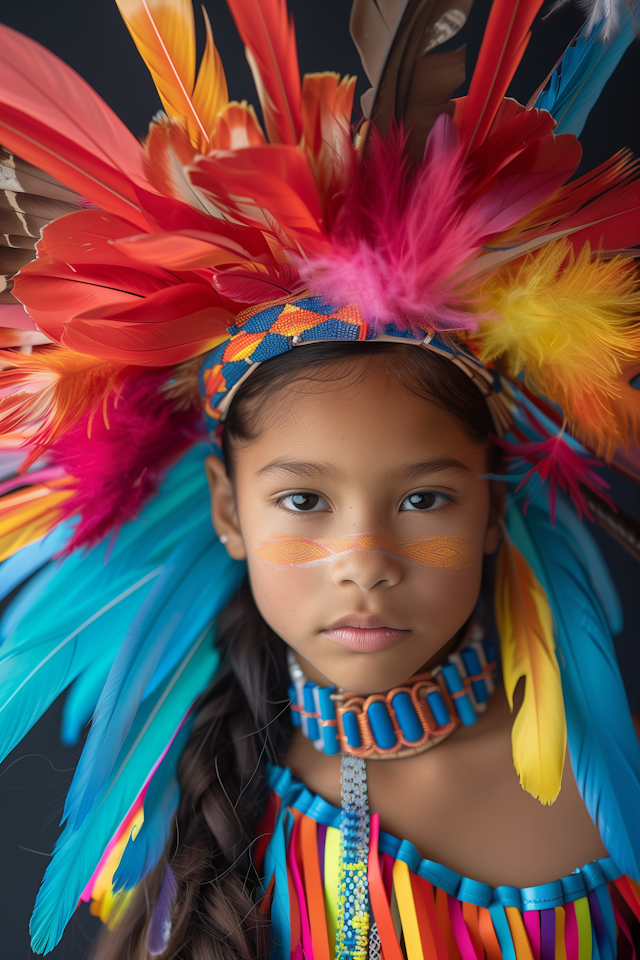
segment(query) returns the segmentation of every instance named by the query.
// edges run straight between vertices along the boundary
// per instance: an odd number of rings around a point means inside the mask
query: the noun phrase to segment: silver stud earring
[[[220,543],[225,544],[228,542],[228,537],[226,534],[222,534],[219,538]]]

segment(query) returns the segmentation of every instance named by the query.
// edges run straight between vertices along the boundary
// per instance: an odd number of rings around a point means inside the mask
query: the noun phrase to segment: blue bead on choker
[[[293,653],[289,651],[291,714],[293,724],[321,751],[328,755],[344,754],[371,759],[391,759],[414,755],[435,746],[461,725],[469,726],[476,722],[478,714],[484,712],[498,677],[496,645],[479,635],[477,626],[471,633],[471,638],[442,664],[429,671],[416,674],[404,683],[388,691],[366,696],[331,686],[321,687],[306,678]]]

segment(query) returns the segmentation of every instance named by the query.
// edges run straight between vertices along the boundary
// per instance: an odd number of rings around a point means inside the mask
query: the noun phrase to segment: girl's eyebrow
[[[294,460],[284,457],[272,461],[268,464],[257,471],[255,475],[260,476],[273,473],[292,475],[297,477],[302,476],[312,478],[322,477],[324,479],[333,479],[337,478],[337,470],[326,463]]]
[[[264,476],[268,474],[285,474],[289,476],[328,479],[339,479],[337,470],[332,466],[326,463],[309,461],[300,461],[282,457],[271,462],[257,471],[257,476]],[[408,481],[431,474],[451,469],[463,471],[467,473],[471,472],[469,467],[457,459],[449,457],[438,457],[433,459],[408,465],[400,471],[402,478]]]
[[[415,479],[425,475],[439,472],[450,469],[459,470],[469,474],[471,471],[469,467],[457,459],[449,457],[438,457],[431,460],[424,461],[408,465],[402,470],[402,476],[408,480]]]

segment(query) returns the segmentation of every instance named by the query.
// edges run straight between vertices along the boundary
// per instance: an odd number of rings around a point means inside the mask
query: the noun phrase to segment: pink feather
[[[493,441],[509,454],[508,459],[513,461],[523,460],[533,465],[516,488],[516,492],[522,489],[534,474],[538,475],[542,483],[549,480],[549,503],[551,524],[555,524],[555,505],[556,491],[558,487],[572,499],[581,520],[583,512],[592,522],[593,520],[580,486],[583,486],[595,493],[615,510],[615,506],[604,490],[609,488],[609,484],[590,468],[600,465],[600,461],[582,456],[569,446],[561,433],[544,441],[515,444],[492,436]],[[531,498],[527,498],[524,509],[525,514]]]
[[[569,175],[568,171],[521,174],[506,179],[469,206],[464,198],[472,188],[471,170],[466,165],[458,132],[448,115],[442,113],[430,133],[423,162],[415,171],[403,155],[406,139],[401,129],[393,128],[384,140],[372,131],[369,154],[363,160],[332,231],[329,249],[299,262],[300,275],[311,291],[333,304],[356,303],[367,321],[383,325],[392,321],[401,328],[430,327],[436,330],[471,329],[477,322],[469,311],[476,287],[455,277],[458,270],[479,251],[488,238],[503,233],[555,191]]]
[[[117,398],[109,401],[108,428],[100,414],[93,418],[90,438],[88,417],[52,447],[53,460],[70,476],[75,495],[64,505],[67,517],[81,516],[65,552],[70,552],[82,546],[92,546],[137,516],[147,500],[155,494],[166,470],[184,450],[202,436],[200,407],[180,410],[161,388],[168,381],[168,372],[141,373],[130,375]]]

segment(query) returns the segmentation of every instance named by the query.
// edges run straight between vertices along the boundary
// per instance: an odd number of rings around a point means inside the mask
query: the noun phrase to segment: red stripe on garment
[[[388,897],[383,880],[378,847],[379,833],[379,814],[375,813],[370,819],[370,838],[368,862],[368,875],[369,895],[373,914],[377,927],[381,942],[385,960],[404,960],[396,935]]]
[[[640,920],[640,904],[633,888],[631,885],[627,876],[623,876],[613,881],[616,888],[620,893],[629,907],[632,911],[638,920]]]
[[[449,910],[448,895],[444,890],[436,887],[436,909],[439,927],[445,944],[447,953],[449,960],[461,960],[461,956],[456,941],[453,931]]]
[[[426,960],[448,960],[445,944],[438,924],[432,884],[418,875],[410,873],[415,907],[423,946],[423,950]]]
[[[462,914],[470,936],[476,955],[480,960],[484,960],[484,949],[479,928],[479,909],[477,905],[465,902],[462,902]]]
[[[280,810],[281,799],[276,793],[272,791],[269,796],[266,809],[258,825],[256,833],[257,840],[254,849],[254,854],[253,858],[256,869],[260,872],[262,868],[267,848],[273,834],[278,814]]]
[[[313,949],[315,960],[330,960],[330,956],[324,898],[324,893],[321,881],[318,848],[317,822],[304,814],[299,823],[299,835],[304,877],[304,881]]]

